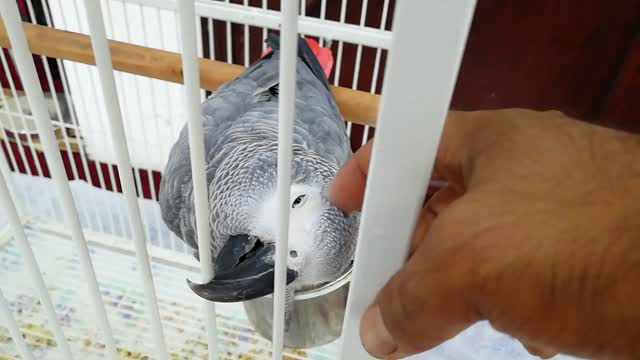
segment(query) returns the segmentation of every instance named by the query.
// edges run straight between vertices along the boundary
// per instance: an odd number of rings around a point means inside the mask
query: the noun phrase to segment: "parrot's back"
[[[279,84],[279,38],[271,33],[266,41],[272,51],[254,63],[236,78],[224,84],[202,104],[202,110],[206,160],[206,170],[210,207],[210,222],[212,227],[213,247],[219,247],[216,241],[233,233],[242,233],[248,222],[246,209],[251,206],[251,199],[257,196],[242,196],[254,188],[274,185],[277,156]],[[299,38],[296,86],[296,113],[293,134],[293,148],[292,181],[306,177],[316,177],[313,181],[325,183],[352,154],[343,121],[325,75],[317,59],[305,41]],[[161,184],[160,203],[163,219],[169,228],[192,247],[197,248],[195,237],[195,218],[193,208],[191,170],[187,129],[185,125],[170,153]],[[322,165],[308,175],[309,161]]]

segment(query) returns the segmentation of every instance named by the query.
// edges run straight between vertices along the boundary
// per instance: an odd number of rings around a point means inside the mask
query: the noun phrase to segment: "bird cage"
[[[9,0],[0,2],[2,83],[0,136],[2,140],[0,195],[3,210],[0,220],[0,359],[92,359],[96,358],[151,359],[368,359],[358,337],[359,318],[376,293],[404,261],[420,203],[426,190],[474,8],[474,1],[310,0],[277,1],[149,0]],[[260,335],[239,303],[213,303],[194,296],[184,279],[211,278],[211,260],[196,261],[193,252],[164,225],[158,203],[160,183],[169,153],[183,126],[188,123],[196,199],[197,229],[206,237],[208,212],[204,178],[203,133],[197,106],[223,84],[265,54],[265,38],[269,32],[279,32],[282,40],[281,89],[279,163],[279,203],[288,201],[287,153],[291,152],[292,115],[282,111],[293,104],[294,72],[296,33],[330,50],[329,78],[354,151],[376,135],[360,227],[355,260],[349,281],[349,295],[343,313],[340,338],[321,346],[302,349],[284,348],[284,274],[287,246],[277,246],[272,342]],[[501,357],[491,350],[509,341],[484,325],[431,351],[442,358],[459,358],[486,353],[488,359]],[[286,235],[287,222],[282,220],[278,229]]]

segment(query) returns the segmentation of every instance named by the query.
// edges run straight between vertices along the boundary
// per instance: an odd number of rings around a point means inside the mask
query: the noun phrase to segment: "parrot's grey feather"
[[[273,83],[265,85],[264,87],[260,87],[255,90],[254,93],[255,98],[254,102],[265,102],[271,100],[272,97],[278,97],[279,93],[278,81],[274,81]]]
[[[201,106],[204,135],[213,255],[232,234],[248,233],[252,207],[257,207],[265,190],[274,188],[277,157],[278,118],[279,40],[271,34],[266,41],[273,50],[255,63],[239,76],[223,85]],[[297,66],[295,117],[293,133],[293,150],[292,181],[307,181],[319,183],[325,187],[338,168],[352,155],[343,121],[320,65],[305,41],[300,38]],[[167,226],[192,248],[197,249],[196,228],[193,204],[193,193],[187,129],[186,124],[170,153],[161,183],[160,202],[163,219]]]

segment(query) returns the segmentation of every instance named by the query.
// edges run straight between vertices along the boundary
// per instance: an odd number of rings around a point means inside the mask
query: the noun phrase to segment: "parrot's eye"
[[[302,206],[304,203],[306,199],[306,195],[300,195],[294,200],[292,204],[292,208],[296,208]]]

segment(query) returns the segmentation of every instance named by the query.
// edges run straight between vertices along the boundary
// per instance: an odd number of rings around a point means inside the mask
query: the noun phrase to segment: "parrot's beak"
[[[255,237],[244,235],[237,235],[228,239],[216,258],[214,265],[214,278],[206,284],[197,284],[187,280],[190,287],[197,295],[205,299],[216,302],[242,302],[272,294],[274,290],[274,264],[275,246],[271,244],[265,244]],[[287,268],[287,285],[297,279],[297,272]]]

